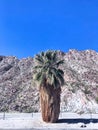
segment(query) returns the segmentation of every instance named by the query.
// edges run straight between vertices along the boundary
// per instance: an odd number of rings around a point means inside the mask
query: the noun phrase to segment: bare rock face
[[[1,56],[0,59],[0,107],[0,111],[14,111],[27,112],[38,111],[39,109],[39,97],[38,90],[37,88],[32,86],[32,74],[33,62],[33,58],[30,58],[19,60],[15,57],[5,57]],[[35,106],[36,104],[36,108]]]
[[[79,113],[90,112],[92,111],[94,113],[98,112],[98,76],[98,53],[92,50],[81,51],[73,50],[69,50],[69,52],[64,55],[65,65],[64,63],[63,67],[65,74],[65,86],[61,89],[63,90],[61,96],[61,109],[64,111],[71,111]]]
[[[61,99],[61,111],[67,111],[76,112],[81,114],[85,112],[91,112],[95,113],[98,112],[98,53],[92,50],[81,51],[73,50],[69,50],[68,54],[60,51],[58,51],[58,57],[60,57],[60,59],[64,59],[64,64],[60,67],[64,70],[64,74],[65,84],[62,88]],[[30,112],[35,112],[40,111],[39,96],[39,91],[37,87],[32,83],[33,68],[34,64],[33,58],[28,58],[22,59],[20,60],[15,57],[7,56],[9,57],[1,56],[0,57],[0,107],[0,111],[9,111]]]

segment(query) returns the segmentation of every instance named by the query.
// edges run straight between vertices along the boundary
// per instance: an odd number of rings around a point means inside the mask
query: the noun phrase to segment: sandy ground
[[[90,130],[98,130],[98,114],[84,114],[80,115],[75,113],[61,113],[59,119],[60,120],[56,123],[47,123],[43,122],[41,118],[41,114],[39,113],[33,113],[35,114],[29,113],[30,114],[24,113],[5,113],[5,120],[4,117],[4,113],[0,113],[0,130],[6,129],[7,130],[15,130],[13,129],[18,130],[16,129],[21,130],[83,130],[81,129]]]

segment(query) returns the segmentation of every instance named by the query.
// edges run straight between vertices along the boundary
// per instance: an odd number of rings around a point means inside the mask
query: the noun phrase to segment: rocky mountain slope
[[[81,114],[85,112],[90,112],[97,113],[98,111],[98,53],[92,50],[79,51],[75,50],[69,50],[68,54],[60,51],[58,51],[58,56],[62,59],[64,59],[64,65],[60,67],[62,67],[64,71],[65,84],[62,88],[61,99],[61,111],[67,111],[76,112]],[[33,58],[25,58],[20,60],[15,57],[7,56],[8,57],[2,56],[0,56],[0,111],[9,111],[30,112],[35,112],[40,111],[39,100],[39,92],[37,87],[32,83],[32,79],[34,62]]]

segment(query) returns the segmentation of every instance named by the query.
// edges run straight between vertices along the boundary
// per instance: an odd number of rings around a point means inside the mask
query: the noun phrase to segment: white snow
[[[43,122],[41,118],[41,114],[39,113],[32,113],[34,114],[30,113],[5,113],[5,119],[3,119],[3,117],[4,113],[0,113],[0,129],[29,129],[33,128],[40,129],[47,129],[45,130],[49,129],[53,130],[54,129],[59,129],[61,130],[66,128],[67,130],[70,129],[78,130],[82,129],[86,129],[90,130],[91,129],[98,130],[98,114],[92,114],[92,116],[89,114],[85,114],[81,115],[74,113],[61,113],[60,116],[60,122],[58,123],[47,123]],[[83,120],[88,120],[92,117],[95,121],[96,119],[96,122],[88,122],[85,124],[83,122]],[[87,125],[86,126],[85,128],[81,128],[82,124],[83,125]],[[75,121],[76,119],[76,123]]]

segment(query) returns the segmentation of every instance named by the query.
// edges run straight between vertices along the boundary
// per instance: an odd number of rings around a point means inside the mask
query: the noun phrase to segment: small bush
[[[91,94],[91,92],[88,87],[85,87],[83,91],[85,94]]]
[[[98,97],[95,98],[95,99],[98,105]]]
[[[28,107],[25,111],[27,113],[38,112],[37,108],[32,107]]]

